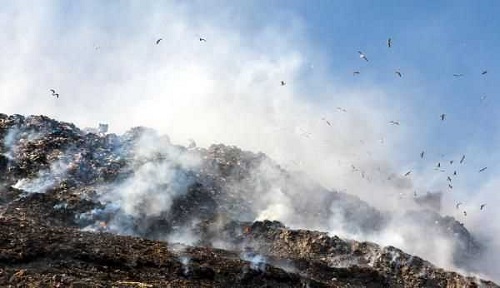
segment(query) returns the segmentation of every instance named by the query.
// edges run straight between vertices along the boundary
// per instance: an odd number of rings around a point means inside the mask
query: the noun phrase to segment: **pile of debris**
[[[68,287],[199,287],[232,287],[237,286],[260,287],[454,287],[496,287],[493,283],[466,277],[440,269],[416,256],[411,256],[393,247],[382,248],[376,244],[344,240],[326,233],[290,229],[278,222],[252,222],[268,212],[291,209],[288,218],[296,228],[311,223],[335,225],[327,222],[340,216],[350,229],[368,234],[380,231],[391,221],[390,216],[375,209],[356,197],[340,192],[330,191],[309,180],[284,170],[262,153],[256,154],[220,144],[204,149],[192,145],[188,148],[172,144],[169,138],[142,127],[134,128],[121,136],[100,131],[81,130],[73,125],[42,116],[0,115],[0,264],[0,285]],[[481,248],[466,229],[452,218],[444,218],[432,211],[410,211],[405,216],[443,236],[451,235],[456,243],[456,263],[465,264],[481,253]],[[315,195],[305,199],[300,195]],[[190,246],[170,244],[180,242]]]

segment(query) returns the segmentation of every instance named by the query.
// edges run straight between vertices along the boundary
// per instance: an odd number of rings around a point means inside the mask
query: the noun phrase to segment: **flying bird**
[[[480,169],[479,172],[482,172],[486,170],[487,168],[488,167],[484,167]]]
[[[463,163],[465,159],[465,155],[463,155],[459,163],[462,164]]]
[[[453,180],[449,177],[451,176],[447,176],[447,180],[450,182]]]
[[[337,107],[336,109],[341,112],[347,112],[347,110],[341,107]]]
[[[457,176],[457,171],[454,171],[453,175],[456,176]]]
[[[365,56],[366,55],[362,53],[364,52],[359,51],[358,52],[360,56],[358,56],[368,62],[368,58]]]
[[[484,75],[488,73],[488,72],[489,71],[485,70],[480,74]]]
[[[392,45],[391,41],[392,42],[391,38],[388,38],[387,44],[389,49],[390,47],[391,49],[391,43]]]
[[[398,121],[390,121],[389,124],[396,125],[400,125],[400,122]]]
[[[463,203],[459,202],[456,204],[456,209],[459,209],[459,206]]]
[[[464,76],[464,74],[453,74],[454,77],[460,77]]]
[[[440,168],[441,166],[440,162],[437,163],[437,168]]]
[[[411,170],[407,172],[403,175],[405,176],[409,176],[410,175],[412,171]]]
[[[400,77],[402,77],[402,73],[399,71],[395,71],[396,74]]]
[[[465,211],[463,211],[464,216],[467,216],[467,212]]]
[[[451,160],[449,161],[450,163],[451,166],[454,162],[454,160]]]
[[[446,117],[446,113],[445,115],[444,113],[440,115],[441,120],[444,121]]]
[[[199,40],[201,42],[205,42],[208,41],[204,38],[200,37]]]
[[[354,71],[353,74],[353,76],[358,75],[361,73],[358,71]]]
[[[423,159],[425,152],[426,151],[422,151],[420,154],[420,158],[422,158]]]
[[[484,101],[487,97],[488,96],[484,95],[480,97],[480,101]]]
[[[449,189],[453,189],[453,186],[450,184],[448,184]]]
[[[57,97],[55,98],[59,98],[59,94],[57,93],[56,92],[54,89],[50,89],[50,91],[52,94],[50,95]]]
[[[480,206],[480,210],[484,210],[482,209],[487,205],[485,204],[481,204]]]
[[[285,81],[281,81],[281,86],[285,86],[286,85]]]
[[[158,38],[160,39],[157,39],[155,43],[156,43],[157,46],[162,40],[162,38]]]
[[[330,127],[331,125],[331,124],[328,120],[323,117],[322,120],[324,120]]]

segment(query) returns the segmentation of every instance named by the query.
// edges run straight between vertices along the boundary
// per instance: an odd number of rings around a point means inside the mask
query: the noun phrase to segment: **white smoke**
[[[394,215],[413,207],[413,191],[439,190],[448,187],[433,171],[434,163],[425,165],[407,161],[418,157],[421,134],[410,123],[419,123],[414,111],[400,109],[402,100],[394,101],[381,86],[358,88],[345,87],[330,75],[324,66],[325,54],[308,38],[306,29],[297,17],[276,17],[285,23],[268,22],[249,29],[241,10],[218,4],[192,4],[125,1],[116,4],[88,1],[68,7],[54,1],[40,1],[35,5],[19,2],[10,2],[0,8],[0,25],[11,28],[0,34],[2,45],[0,92],[3,113],[43,114],[91,128],[100,122],[109,123],[111,129],[117,132],[139,125],[151,127],[171,136],[172,142],[183,143],[192,137],[201,148],[213,143],[233,144],[248,150],[264,152],[284,167],[308,172],[307,176],[328,188],[356,195],[378,209],[393,211]],[[177,157],[155,163],[137,161],[133,174],[102,199],[105,204],[118,203],[123,214],[157,216],[171,208],[172,200],[185,192],[189,179],[177,168],[195,169],[198,162],[170,145],[146,138],[135,153],[143,158],[153,158],[164,150]],[[296,208],[304,198],[325,197],[321,193],[301,196],[300,191],[285,188],[270,174],[271,187],[261,187],[255,196],[254,219],[270,218],[282,221],[288,225],[326,230],[346,236],[392,244],[447,267],[450,247],[447,241],[433,238],[435,245],[423,247],[430,235],[418,235],[410,223],[396,221],[380,236],[363,235],[346,226],[342,207],[329,207],[333,214],[328,224],[321,225],[301,220]],[[484,235],[493,243],[499,242],[500,228],[493,220],[484,225],[484,217],[477,214],[468,219],[467,227]],[[490,255],[499,255],[500,248],[493,245]],[[500,278],[500,271],[488,271],[490,277]],[[486,199],[492,194],[485,191],[476,202]],[[53,98],[48,89],[55,89],[61,97]],[[257,173],[264,175],[271,171],[263,166]],[[391,120],[402,121],[400,126],[388,125]],[[57,182],[36,183],[48,188]],[[494,268],[496,261],[492,256],[487,264]],[[109,223],[124,229],[122,221]],[[401,176],[408,170],[414,170],[410,177]],[[488,207],[485,211],[494,220],[494,215]],[[163,38],[159,45],[154,45],[157,38]],[[248,4],[248,13],[256,10]],[[208,42],[199,42],[200,35]],[[27,188],[29,183],[17,183]]]

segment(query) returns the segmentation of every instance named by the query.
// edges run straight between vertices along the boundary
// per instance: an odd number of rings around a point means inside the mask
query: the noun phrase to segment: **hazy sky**
[[[500,100],[497,96],[500,58],[497,54],[500,1],[319,1],[1,1],[0,10],[1,41],[0,54],[0,111],[9,114],[43,114],[84,127],[106,122],[116,133],[137,125],[150,126],[170,135],[174,142],[186,144],[190,137],[202,146],[220,142],[238,145],[246,149],[264,151],[283,165],[308,170],[313,177],[328,187],[347,190],[368,199],[367,193],[394,191],[384,186],[360,185],[359,174],[354,179],[351,164],[359,167],[369,174],[381,169],[400,176],[412,169],[405,193],[446,190],[445,212],[458,217],[462,214],[454,208],[457,201],[465,202],[464,209],[471,209],[468,225],[473,229],[481,229],[484,217],[493,217],[492,210],[476,211],[480,203],[487,202],[492,206],[500,200],[496,193],[499,153],[497,149]],[[459,171],[450,190],[445,177],[455,170]],[[61,96],[57,99],[51,96],[48,89],[55,89]],[[365,52],[369,62],[359,58],[358,50]],[[433,170],[440,161],[445,172]],[[387,202],[386,198],[374,197],[373,202]],[[465,153],[466,159],[462,166],[457,163]],[[388,121],[400,121],[400,126],[390,125]],[[389,36],[392,40],[392,48],[386,47]],[[424,149],[426,154],[422,161],[419,155]],[[339,105],[348,112],[338,112]],[[487,171],[478,173],[486,165]],[[164,39],[156,46],[155,40]],[[445,122],[439,119],[445,113]]]
[[[490,1],[144,1],[1,1],[0,10],[0,113],[42,114],[85,127],[95,127],[101,122],[109,123],[112,131],[120,133],[133,126],[149,126],[169,135],[173,142],[187,144],[190,138],[205,147],[213,143],[233,144],[249,150],[264,152],[287,168],[303,170],[327,187],[354,193],[378,208],[399,209],[401,196],[412,198],[414,192],[445,191],[443,213],[465,222],[467,228],[500,244],[500,225],[487,220],[497,218],[495,206],[500,200],[498,179],[500,154],[498,150],[500,119],[496,112],[500,107],[498,92],[500,56],[495,53],[500,41],[500,1]],[[460,201],[468,212],[467,219],[454,206]],[[449,189],[446,178],[456,170],[458,174],[452,181],[453,189]],[[361,60],[357,51],[364,51],[369,61]],[[55,89],[61,97],[52,97],[48,89]],[[401,182],[386,181],[391,173]],[[488,203],[487,209],[479,211],[480,203]],[[399,121],[400,126],[390,125],[388,121]],[[392,38],[392,48],[387,47],[387,39]],[[434,169],[439,161],[443,172]],[[457,163],[466,154],[464,164]]]

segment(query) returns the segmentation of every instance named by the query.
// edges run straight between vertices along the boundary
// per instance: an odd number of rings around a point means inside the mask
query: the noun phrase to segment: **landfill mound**
[[[153,130],[137,126],[120,136],[95,130],[82,130],[69,123],[59,122],[44,116],[0,115],[0,267],[0,285],[16,287],[338,287],[497,287],[494,283],[443,270],[416,256],[412,256],[394,247],[381,247],[373,243],[348,240],[322,232],[288,228],[281,222],[264,220],[276,217],[286,218],[293,227],[320,227],[340,218],[345,229],[366,234],[377,233],[394,220],[390,214],[379,211],[357,197],[341,192],[327,190],[301,174],[287,172],[262,153],[247,152],[233,146],[213,145],[207,149],[199,148],[193,143],[187,147],[172,144],[167,136],[159,135]],[[443,217],[433,210],[411,210],[400,217],[422,228],[417,233],[430,233],[453,239],[454,265],[467,269],[482,252],[482,248],[462,224],[450,217]]]

